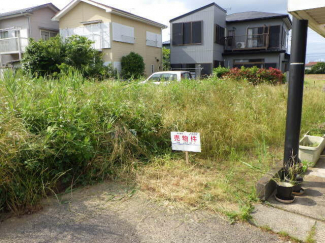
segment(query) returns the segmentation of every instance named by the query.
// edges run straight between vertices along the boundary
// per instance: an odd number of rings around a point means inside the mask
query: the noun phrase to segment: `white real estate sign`
[[[200,133],[186,132],[171,132],[171,138],[172,146],[172,150],[182,151],[193,152],[201,152],[201,148]]]

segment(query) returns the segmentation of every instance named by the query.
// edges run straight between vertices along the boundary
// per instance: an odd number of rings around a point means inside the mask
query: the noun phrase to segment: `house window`
[[[151,65],[151,73],[154,73],[154,65]]]
[[[202,44],[202,21],[197,21],[197,22],[177,23],[173,24],[172,43],[174,46],[181,45],[185,45]]]
[[[270,34],[269,47],[272,48],[277,48],[275,49],[279,48],[280,44],[280,32],[281,34],[280,30],[281,26],[279,25],[277,26],[270,26]]]
[[[215,30],[215,43],[222,45],[224,45],[225,41],[224,43],[225,38],[224,40],[225,36],[225,28],[222,27],[218,25],[216,25]]]
[[[134,27],[124,25],[117,23],[112,23],[113,31],[113,41],[121,42],[125,43],[134,44],[135,42],[135,32]]]
[[[65,39],[74,35],[77,35],[86,37],[90,40],[93,41],[92,48],[96,49],[97,50],[101,50],[104,48],[110,48],[111,46],[110,23],[98,23],[96,24],[86,24],[85,23],[83,27],[74,28],[60,29],[60,35],[61,35],[63,39]]]
[[[0,33],[0,39],[4,39],[9,37],[8,33],[9,35],[8,31],[3,31],[1,32]]]
[[[255,27],[253,28],[248,28],[247,31],[247,44],[248,48],[256,48],[265,47],[266,45],[266,35],[268,32],[268,27]]]
[[[287,46],[287,34],[285,29],[283,26],[282,37],[282,45],[285,49]]]
[[[235,40],[235,30],[228,30],[227,41],[226,45],[231,47],[234,46]]]
[[[200,22],[192,22],[192,44],[201,44],[202,42],[202,21],[198,21]]]
[[[41,38],[44,40],[48,40],[53,37],[55,37],[58,33],[59,32],[45,30],[41,30]]]
[[[154,33],[147,31],[146,34],[146,45],[148,46],[157,47],[161,48],[162,46],[162,36],[159,34]]]
[[[225,65],[224,61],[220,61],[214,60],[214,68],[216,68],[220,66],[223,67],[225,67]]]

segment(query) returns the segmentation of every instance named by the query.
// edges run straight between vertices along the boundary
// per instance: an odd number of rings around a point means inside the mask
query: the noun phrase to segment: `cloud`
[[[138,0],[128,1],[127,8],[124,0],[110,0],[109,3],[110,6],[122,9],[126,11],[130,12],[155,21],[167,25],[168,29],[163,30],[163,40],[169,40],[170,38],[169,20],[173,18],[183,14],[189,11],[184,1],[157,0],[150,1],[146,0]],[[108,1],[99,0],[97,1],[105,4]]]
[[[96,1],[145,17],[169,26],[169,20],[176,17],[196,9],[205,5],[210,4],[214,0],[133,0],[94,0]],[[216,0],[215,2],[230,13],[250,11],[256,11],[280,13],[287,13],[287,0],[274,0],[270,1],[262,0],[247,0],[243,1],[235,0]],[[320,57],[325,58],[325,39],[321,37],[313,31],[309,31],[308,44],[307,50],[308,54],[307,57],[312,61]],[[0,5],[0,12],[12,11],[18,8],[23,8],[48,3],[48,0],[29,0],[27,1],[19,0],[19,4],[17,4],[18,0],[7,1],[5,5]],[[52,0],[52,3],[61,9],[67,5],[72,0]],[[169,28],[163,31],[163,40],[170,40],[170,31]]]

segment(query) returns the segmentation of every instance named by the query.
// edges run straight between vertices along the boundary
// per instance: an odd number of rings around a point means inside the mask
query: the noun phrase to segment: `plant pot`
[[[325,147],[325,138],[316,136],[305,135],[300,141],[299,150],[299,159],[302,161],[306,161],[310,163],[309,166],[314,167],[318,160],[319,160],[320,156],[323,151]],[[311,146],[315,144],[317,144],[317,146]]]
[[[303,186],[299,183],[298,183],[294,185],[293,188],[293,192],[300,192],[302,187]]]
[[[292,183],[286,182],[278,182],[277,185],[277,192],[276,197],[282,200],[292,200],[295,198],[292,195],[293,190],[294,186]]]

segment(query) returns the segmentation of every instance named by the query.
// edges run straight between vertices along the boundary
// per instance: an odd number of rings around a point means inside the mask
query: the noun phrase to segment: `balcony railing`
[[[225,50],[231,50],[229,51],[240,50],[244,50],[263,49],[267,49],[269,46],[269,34],[252,34],[254,35],[236,36],[229,36],[225,38]]]
[[[7,54],[14,53],[22,53],[24,52],[26,47],[28,44],[28,39],[26,38],[18,37],[14,37],[12,38],[8,38],[0,39],[0,54],[4,54],[9,53]]]

